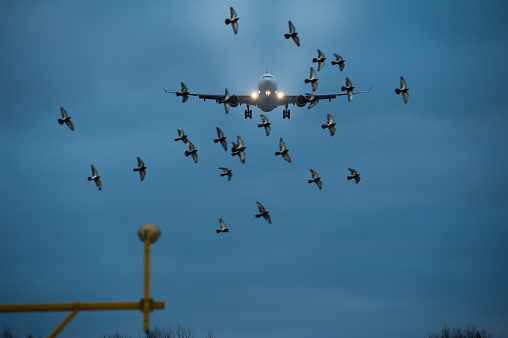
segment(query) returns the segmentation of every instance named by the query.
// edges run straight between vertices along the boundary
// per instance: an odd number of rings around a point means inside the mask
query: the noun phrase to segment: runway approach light
[[[143,298],[137,301],[105,302],[79,303],[80,302],[68,303],[32,304],[16,304],[0,305],[0,312],[23,312],[46,311],[72,311],[64,320],[47,338],[52,338],[56,337],[79,311],[92,310],[140,310],[143,314],[143,327],[148,337],[149,331],[149,314],[155,309],[164,309],[164,301],[155,301],[150,298],[149,288],[150,274],[150,244],[158,240],[161,234],[159,229],[153,224],[145,224],[139,229],[138,234],[144,245],[144,291]]]

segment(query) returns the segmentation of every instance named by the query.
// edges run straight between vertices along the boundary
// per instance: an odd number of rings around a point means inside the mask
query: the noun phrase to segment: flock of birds
[[[191,156],[194,162],[198,164],[198,156],[196,148],[182,129],[178,127],[178,137],[174,139],[176,142],[181,141],[189,147],[183,154],[187,157]],[[231,156],[238,156],[241,162],[245,164],[245,151],[246,147],[241,137],[237,136],[236,142],[232,141]],[[279,139],[279,151],[275,151],[275,156],[280,156],[286,161],[291,163],[291,158],[287,147],[282,137]],[[236,11],[230,6],[230,12],[231,16],[225,20],[226,25],[231,24],[235,35],[238,34],[238,17]],[[400,80],[400,87],[394,90],[397,95],[402,94],[405,103],[408,103],[408,88],[405,80],[401,75]],[[60,110],[62,118],[57,119],[60,125],[66,124],[74,132],[74,126],[69,115],[65,109],[61,106]],[[299,48],[300,40],[293,23],[289,20],[289,33],[284,34],[286,39],[292,39]],[[271,225],[271,218],[268,211],[260,202],[256,202],[259,213],[255,215],[256,219],[262,217]],[[88,181],[94,181],[99,191],[102,190],[102,185],[98,171],[93,164],[91,166],[92,176],[87,177]],[[217,138],[212,141],[215,143],[220,143],[223,149],[227,152],[228,146],[226,140],[227,138],[219,127],[216,127],[217,134]],[[140,157],[137,157],[137,167],[132,170],[139,173],[141,182],[145,177],[147,167]],[[331,114],[327,114],[327,120],[326,124],[322,124],[322,129],[328,129],[331,136],[335,135],[335,123]],[[317,172],[310,168],[311,177],[308,181],[309,184],[315,183],[320,191],[322,188],[322,181]],[[266,136],[269,136],[271,131],[271,124],[265,115],[259,114],[263,122],[257,125],[260,128],[264,128]],[[317,88],[317,80],[316,71],[311,66],[309,79],[304,80],[305,83],[310,83],[314,92]],[[324,54],[318,49],[318,57],[312,59],[312,62],[318,63],[318,72],[324,66],[326,58]],[[351,101],[354,88],[349,78],[346,76],[346,86],[342,86],[342,91],[347,91],[348,95],[348,100]],[[341,72],[345,66],[345,61],[341,55],[334,54],[336,60],[330,63],[338,66]],[[178,96],[182,96],[182,103],[188,100],[188,88],[181,82],[182,91],[174,93]],[[360,175],[355,169],[349,168],[348,169],[352,175],[345,177],[349,180],[355,180],[357,185],[360,181]],[[227,176],[229,182],[232,178],[233,174],[231,169],[224,167],[218,167],[223,172],[219,175],[223,177]],[[224,221],[220,218],[220,229],[216,229],[216,233],[229,232]],[[309,109],[316,104],[316,101],[310,101]],[[229,107],[225,105],[227,114]],[[229,96],[226,88],[226,97]]]

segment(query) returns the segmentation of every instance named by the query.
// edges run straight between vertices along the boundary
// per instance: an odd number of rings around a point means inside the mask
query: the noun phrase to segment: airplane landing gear
[[[287,118],[290,119],[290,110],[288,109],[284,109],[283,112],[283,119]]]
[[[247,105],[247,109],[245,111],[245,119],[249,118],[252,119],[252,110],[249,109],[249,105]]]

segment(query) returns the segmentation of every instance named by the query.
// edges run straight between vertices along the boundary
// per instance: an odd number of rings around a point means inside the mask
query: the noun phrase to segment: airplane
[[[350,102],[352,98],[351,94],[369,93],[372,87],[367,91],[363,91],[351,92],[355,87],[350,87],[346,89],[342,88],[347,93],[317,94],[312,94],[308,93],[296,95],[286,95],[278,90],[278,84],[276,79],[272,74],[266,73],[260,77],[258,84],[258,91],[254,92],[250,95],[230,95],[226,87],[224,95],[199,94],[189,92],[186,86],[182,83],[182,92],[167,91],[163,86],[165,93],[172,93],[183,97],[182,102],[185,102],[189,96],[196,96],[204,100],[214,100],[219,104],[224,104],[226,115],[229,111],[229,107],[236,107],[239,105],[246,104],[245,119],[249,118],[252,119],[252,111],[249,106],[256,106],[264,112],[269,112],[280,106],[284,106],[283,115],[283,119],[287,118],[290,119],[290,115],[289,104],[296,105],[303,108],[309,102],[308,109],[314,107],[319,100],[327,99],[330,101],[338,96],[343,96],[348,95]]]

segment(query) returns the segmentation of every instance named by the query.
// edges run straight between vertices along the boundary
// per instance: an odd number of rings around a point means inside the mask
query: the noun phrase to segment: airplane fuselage
[[[278,107],[279,105],[279,96],[282,93],[278,93],[278,84],[276,80],[273,75],[267,73],[261,76],[258,82],[258,92],[252,95],[256,102],[256,106],[260,109],[265,112],[269,112]]]

